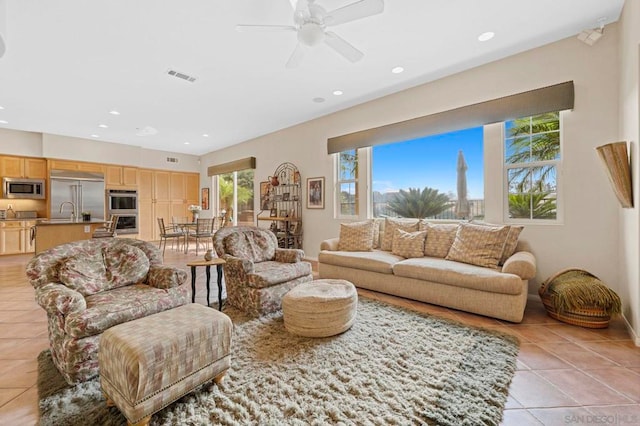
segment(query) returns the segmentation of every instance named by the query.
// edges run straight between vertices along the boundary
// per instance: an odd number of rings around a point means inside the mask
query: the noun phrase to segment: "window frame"
[[[564,199],[562,187],[562,168],[564,156],[564,117],[565,111],[558,111],[559,119],[559,158],[551,160],[533,161],[525,163],[507,163],[507,151],[506,142],[507,136],[506,125],[507,121],[503,121],[501,124],[502,133],[501,138],[502,164],[503,170],[502,176],[503,182],[502,190],[503,210],[502,214],[504,223],[511,224],[538,225],[560,225],[564,224]],[[526,168],[531,169],[553,165],[556,169],[556,217],[551,219],[513,218],[509,217],[509,180],[508,178],[509,170],[517,168]],[[540,114],[536,114],[528,117],[529,118]],[[527,118],[525,117],[516,117],[519,118]]]
[[[341,179],[340,166],[340,156],[342,152],[334,154],[334,217],[337,219],[345,219],[352,220],[360,218],[360,212],[363,211],[360,204],[362,203],[361,196],[362,179],[363,173],[362,167],[363,159],[367,156],[363,156],[362,149],[347,150],[350,151],[354,151],[357,165],[355,177],[352,179]],[[355,210],[355,214],[342,214],[341,189],[342,184],[354,184]]]

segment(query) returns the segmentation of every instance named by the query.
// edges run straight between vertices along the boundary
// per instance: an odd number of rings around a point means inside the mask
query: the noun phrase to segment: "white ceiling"
[[[606,25],[619,19],[624,0],[386,0],[384,13],[331,28],[365,54],[363,61],[350,63],[322,44],[307,54],[298,68],[288,70],[284,65],[297,43],[295,33],[242,33],[235,31],[235,24],[293,24],[293,14],[289,0],[180,0],[0,0],[0,33],[5,39],[7,51],[0,61],[0,107],[0,127],[78,137],[133,145],[153,149],[200,155],[472,67],[574,35],[587,28],[596,27],[601,17]],[[193,84],[165,74],[169,68],[198,77]],[[348,4],[354,0],[317,0],[328,11]],[[149,126],[159,130],[154,136],[137,136],[137,130]],[[489,42],[479,43],[477,35],[490,30],[497,34]],[[396,65],[406,68],[400,75],[389,72]],[[122,113],[118,117],[108,114],[113,108]],[[343,96],[333,96],[333,90],[343,90]],[[312,101],[320,96],[325,102]]]

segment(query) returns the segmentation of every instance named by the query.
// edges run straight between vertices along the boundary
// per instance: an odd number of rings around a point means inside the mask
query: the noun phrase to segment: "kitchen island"
[[[37,219],[35,227],[35,255],[52,247],[62,244],[75,241],[90,239],[95,229],[104,226],[106,220],[74,221],[67,219]]]

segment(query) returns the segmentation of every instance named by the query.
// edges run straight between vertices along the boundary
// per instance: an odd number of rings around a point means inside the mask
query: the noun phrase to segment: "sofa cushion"
[[[270,231],[263,231],[247,230],[242,232],[234,232],[225,237],[224,244],[226,253],[232,256],[257,262],[262,262],[274,259],[276,247],[272,244],[272,240],[263,234]]]
[[[183,293],[178,289],[166,290],[158,289],[142,284],[137,284],[117,288],[90,295],[85,298],[87,307],[84,311],[67,316],[64,326],[66,333],[76,338],[81,338],[98,334],[115,325],[166,310],[186,303],[186,297],[179,297]],[[184,292],[185,296],[190,293]]]
[[[339,237],[338,250],[343,251],[370,251],[373,249],[374,231],[375,222],[371,220],[358,222],[346,223],[340,224],[340,233]]]
[[[458,224],[436,224],[421,222],[421,228],[427,229],[427,237],[425,243],[425,248],[424,252],[425,256],[436,257],[442,258],[446,257],[453,243],[458,228]]]
[[[118,247],[108,247],[104,249],[104,260],[107,277],[109,282],[105,289],[115,288],[143,282],[146,278],[150,267],[149,260],[143,251],[136,247],[126,245]]]
[[[393,254],[391,252],[379,250],[374,250],[370,252],[355,252],[333,251],[321,251],[318,256],[319,263],[322,263],[381,273],[392,274],[392,266],[404,258]]]
[[[264,288],[273,286],[282,283],[294,280],[311,274],[311,264],[308,262],[283,263],[272,261],[266,261],[255,264],[253,272],[246,275],[248,279],[247,286],[255,288]]]
[[[87,252],[65,258],[61,261],[58,272],[58,276],[61,282],[67,287],[76,291],[85,296],[97,293],[106,289],[108,279],[103,257],[102,250],[97,250],[92,252]]]
[[[518,244],[519,236],[524,227],[520,225],[504,225],[509,228],[509,232],[507,235],[500,260],[498,265],[503,265],[508,258],[512,256],[515,252]],[[474,224],[493,227],[498,227],[502,225],[493,224],[481,221],[472,220],[471,223]]]
[[[509,228],[504,226],[498,227],[491,227],[467,223],[460,223],[453,243],[446,257],[447,260],[452,260],[490,268],[497,268],[502,254]]]
[[[381,247],[382,250],[391,251],[393,242],[394,230],[396,229],[400,229],[407,232],[411,232],[418,231],[419,221],[418,219],[407,219],[385,218],[384,232]]]
[[[427,231],[417,231],[409,233],[397,228],[394,230],[394,236],[392,246],[392,252],[393,254],[407,258],[424,257],[424,247]]]
[[[406,259],[396,263],[393,267],[394,275],[434,282],[455,286],[497,293],[510,294],[520,294],[527,289],[518,275],[503,273],[497,270],[433,257],[423,257],[421,258]]]

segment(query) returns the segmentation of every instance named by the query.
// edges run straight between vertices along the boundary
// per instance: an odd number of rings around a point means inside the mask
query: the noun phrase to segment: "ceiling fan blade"
[[[382,13],[384,9],[384,0],[361,0],[356,2],[335,10],[328,12],[324,18],[324,22],[326,26],[332,26],[352,21],[377,14]]]
[[[303,46],[299,43],[296,46],[296,47],[288,60],[286,64],[286,68],[296,68],[300,63],[304,56],[305,50]]]
[[[294,26],[282,25],[236,25],[236,30],[239,32],[270,32],[291,31],[296,31],[296,28]]]
[[[299,2],[299,0],[289,0],[290,3],[293,10],[295,11],[297,9],[297,5]]]
[[[346,41],[332,32],[326,32],[324,41],[328,46],[332,48],[341,55],[351,62],[356,62],[362,59],[365,54]]]

